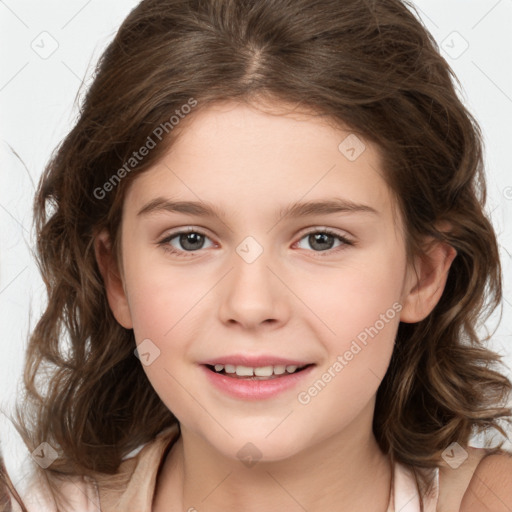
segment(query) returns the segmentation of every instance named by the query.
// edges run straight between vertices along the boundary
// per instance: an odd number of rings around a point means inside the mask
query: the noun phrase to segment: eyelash
[[[209,238],[206,234],[199,230],[194,228],[191,228],[183,230],[168,235],[156,244],[163,248],[165,252],[184,258],[191,257],[197,252],[201,250],[193,251],[185,251],[177,250],[173,247],[169,245],[169,242],[180,235],[185,234],[194,233]],[[325,234],[330,235],[342,242],[344,244],[337,248],[325,250],[326,251],[311,251],[318,254],[318,257],[324,257],[325,254],[330,255],[335,252],[342,250],[347,246],[354,246],[355,242],[352,241],[334,231],[327,228],[323,228],[321,229],[316,229],[303,234],[299,241],[308,236],[314,234]]]

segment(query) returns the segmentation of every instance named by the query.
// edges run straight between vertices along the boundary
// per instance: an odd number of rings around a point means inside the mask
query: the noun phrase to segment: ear
[[[427,317],[435,307],[441,297],[445,287],[450,267],[457,254],[456,249],[444,242],[431,238],[426,245],[426,249],[422,255],[415,258],[414,268],[408,267],[402,302],[403,308],[401,312],[400,321],[407,323],[416,323]]]
[[[104,282],[108,302],[114,316],[120,325],[127,329],[133,328],[129,306],[122,276],[119,270],[116,258],[112,253],[110,237],[107,231],[104,230],[95,236],[94,245],[95,255],[98,266]]]

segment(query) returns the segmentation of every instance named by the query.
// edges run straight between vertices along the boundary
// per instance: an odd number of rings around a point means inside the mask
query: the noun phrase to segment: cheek
[[[128,296],[134,334],[144,370],[152,386],[165,404],[179,418],[189,416],[191,405],[190,398],[184,390],[190,388],[189,376],[190,368],[184,362],[195,363],[187,358],[193,341],[201,338],[200,330],[203,323],[200,317],[203,303],[199,300],[212,288],[211,283],[203,277],[198,277],[197,273],[184,267],[171,267],[164,264],[147,264],[147,256],[133,251],[125,267],[125,273],[128,284]],[[205,411],[199,410],[195,414],[200,416]],[[147,359],[141,354],[149,354]]]
[[[354,419],[373,399],[388,368],[393,349],[401,311],[400,297],[402,278],[400,261],[381,257],[370,266],[353,266],[344,270],[319,289],[309,292],[308,306],[316,311],[321,318],[317,335],[323,343],[326,357],[314,378],[298,391],[297,400],[302,409],[325,419],[324,428],[326,433],[334,433]]]
[[[389,251],[377,250],[364,254],[364,259],[358,256],[338,268],[323,269],[314,280],[301,280],[300,276],[296,279],[298,295],[305,298],[305,305],[319,319],[316,323],[319,327],[318,334],[328,345],[330,351],[343,351],[348,349],[352,340],[359,338],[364,344],[365,336],[371,339],[381,339],[386,342],[393,341],[396,328],[399,322],[400,303],[405,267],[403,255]]]
[[[199,337],[197,330],[201,323],[197,316],[200,310],[198,301],[209,288],[206,283],[202,283],[183,272],[155,267],[138,267],[134,265],[130,269],[132,277],[129,293],[130,310],[132,315],[134,334],[144,371],[151,385],[162,401],[180,421],[184,420],[194,429],[197,421],[205,421],[204,412],[200,407],[195,411],[196,402],[191,401],[187,391],[194,392],[190,382],[190,368],[185,364],[190,344]],[[147,360],[143,354],[149,354]]]
[[[198,278],[197,274],[185,267],[172,267],[161,262],[157,264],[148,264],[147,259],[141,255],[133,254],[131,260],[127,263],[125,271],[126,277],[129,284],[128,295],[129,306],[132,318],[135,337],[137,341],[150,337],[159,343],[166,343],[173,336],[176,340],[183,339],[183,330],[180,337],[175,333],[193,324],[193,319],[199,302],[211,286],[202,278]]]
[[[380,250],[368,255],[364,259],[330,272],[329,279],[324,279],[315,287],[310,286],[307,291],[308,305],[322,320],[318,325],[317,336],[323,343],[326,356],[318,373],[301,391],[297,398],[299,403],[308,408],[309,404],[320,414],[325,414],[333,430],[339,427],[338,422],[347,420],[357,415],[376,393],[379,386],[386,373],[392,355],[402,307],[400,303],[405,264],[405,260],[401,254]],[[333,405],[339,413],[338,420],[332,417],[331,412]]]

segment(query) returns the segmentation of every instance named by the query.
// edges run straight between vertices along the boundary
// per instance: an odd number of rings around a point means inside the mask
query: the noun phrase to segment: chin
[[[253,435],[249,432],[241,432],[237,435],[233,432],[234,437],[222,446],[221,450],[228,457],[245,461],[270,462],[279,462],[294,456],[307,447],[298,437],[289,434],[289,432],[273,433],[266,437],[269,431],[265,431],[265,433],[257,432]]]

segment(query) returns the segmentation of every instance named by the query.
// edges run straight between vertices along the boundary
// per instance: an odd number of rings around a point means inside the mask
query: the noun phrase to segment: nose
[[[222,322],[226,324],[236,324],[246,329],[255,329],[261,326],[276,328],[283,325],[289,318],[289,308],[287,290],[278,276],[276,271],[279,266],[270,256],[270,251],[264,250],[255,259],[249,258],[241,251],[234,253],[229,263],[231,270],[220,283],[220,298],[219,315]]]

